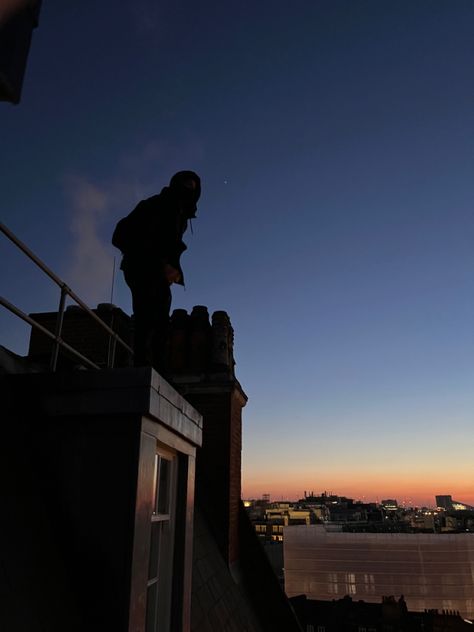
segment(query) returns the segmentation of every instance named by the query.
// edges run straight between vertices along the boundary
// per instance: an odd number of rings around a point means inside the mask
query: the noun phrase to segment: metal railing
[[[107,356],[107,368],[113,368],[117,342],[133,356],[133,350],[96,314],[43,262],[19,239],[0,221],[0,231],[44,272],[60,289],[60,299],[57,319],[54,333],[50,331],[4,298],[0,296],[0,304],[14,314],[54,341],[50,364],[50,369],[56,372],[60,347],[66,350],[91,368],[100,369],[98,365],[65,342],[61,337],[64,317],[66,299],[67,295],[72,299],[109,334],[109,342]]]

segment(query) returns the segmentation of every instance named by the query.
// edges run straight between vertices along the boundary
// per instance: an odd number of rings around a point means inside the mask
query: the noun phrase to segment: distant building
[[[300,499],[299,503],[312,504],[322,505],[339,504],[343,504],[349,502],[353,502],[353,500],[345,497],[341,497],[330,492],[325,491],[318,495],[314,495],[314,491],[308,492],[304,491],[304,498]]]
[[[413,611],[421,611],[425,609],[449,609],[459,611],[463,617],[474,618],[474,534],[425,534],[328,532],[323,524],[306,526],[284,527],[284,552],[285,590],[289,597],[304,594],[309,598],[322,600],[335,599],[348,595],[355,600],[361,599],[368,602],[378,602],[386,595],[404,595],[409,609]]]
[[[330,522],[347,526],[364,526],[369,527],[373,525],[383,523],[383,514],[380,508],[374,503],[363,503],[350,501],[352,502],[341,504],[333,504],[328,507],[330,516]]]
[[[436,498],[436,506],[441,509],[447,510],[451,510],[453,509],[453,505],[452,496],[450,495],[437,495]]]
[[[441,528],[441,532],[446,533],[459,531],[459,527],[457,519],[453,516],[446,515],[442,517]]]
[[[470,511],[474,510],[474,507],[460,501],[453,500],[451,495],[436,495],[436,503],[437,507],[446,511]]]
[[[396,499],[386,499],[381,501],[381,505],[385,511],[397,511],[398,509],[398,503]]]
[[[248,513],[257,534],[261,540],[279,542],[283,542],[283,532],[284,526],[292,525],[313,524],[317,521],[315,514],[312,510],[296,507],[289,503],[278,502],[262,508],[258,513],[253,507],[249,507]]]
[[[414,513],[410,516],[410,524],[413,529],[428,532],[435,532],[435,515],[431,512]]]

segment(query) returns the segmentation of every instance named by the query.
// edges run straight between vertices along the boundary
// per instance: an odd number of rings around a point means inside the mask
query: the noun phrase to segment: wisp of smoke
[[[71,255],[71,262],[67,275],[67,280],[75,292],[90,305],[94,306],[99,302],[105,302],[109,299],[112,276],[114,254],[110,245],[100,237],[100,227],[107,215],[110,201],[109,195],[105,191],[83,178],[75,177],[69,177],[66,183],[66,189],[71,201],[72,215],[71,231],[73,236],[73,245]]]

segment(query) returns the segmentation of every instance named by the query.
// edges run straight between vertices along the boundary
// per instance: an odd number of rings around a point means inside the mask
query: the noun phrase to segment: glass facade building
[[[284,552],[285,590],[289,597],[304,594],[311,599],[330,600],[349,595],[355,600],[380,603],[383,596],[405,597],[409,611],[421,611],[428,609],[446,609],[457,610],[465,618],[474,618],[474,533],[456,534],[347,533],[328,531],[321,525],[284,527]]]

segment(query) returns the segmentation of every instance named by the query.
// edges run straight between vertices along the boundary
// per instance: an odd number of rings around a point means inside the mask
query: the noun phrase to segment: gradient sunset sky
[[[183,259],[188,288],[174,288],[173,309],[202,304],[229,312],[235,331],[236,372],[250,400],[244,411],[243,490],[244,497],[299,498],[304,490],[327,491],[370,500],[392,498],[415,504],[433,504],[436,493],[474,504],[474,212],[474,2],[470,0],[335,0],[198,2],[143,0],[69,2],[46,0],[33,38],[21,105],[1,104],[0,172],[2,220],[91,305],[109,301],[114,251],[109,241],[115,223],[142,198],[158,192],[178,169],[194,169],[202,176],[203,190],[193,234],[184,236],[189,248]],[[27,312],[58,309],[58,291],[1,239],[1,294]],[[5,311],[0,312],[1,345],[26,354],[28,329]],[[114,303],[131,313],[128,289],[117,273]]]

